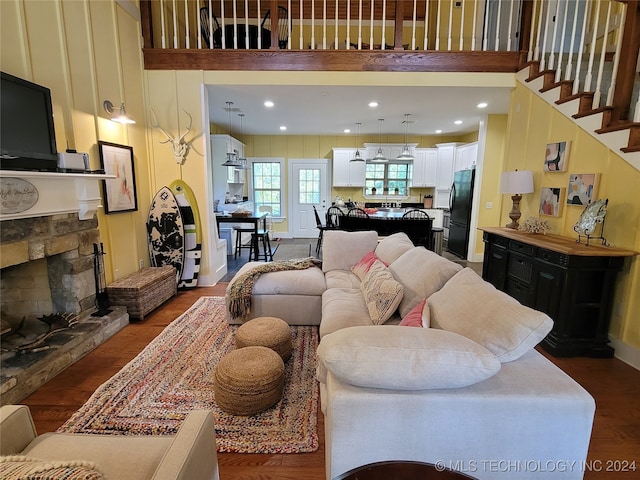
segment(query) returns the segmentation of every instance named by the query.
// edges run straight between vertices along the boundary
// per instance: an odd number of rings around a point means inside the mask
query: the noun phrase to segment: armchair
[[[41,460],[72,465],[79,461],[90,462],[108,478],[124,480],[146,478],[157,480],[219,480],[213,413],[209,411],[193,411],[189,413],[175,436],[133,436],[90,434],[47,433],[38,436],[29,408],[23,405],[5,405],[0,408],[0,455],[18,455]]]

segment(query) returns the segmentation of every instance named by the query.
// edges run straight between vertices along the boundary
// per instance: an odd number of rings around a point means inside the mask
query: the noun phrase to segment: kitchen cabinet
[[[357,150],[350,148],[333,148],[333,187],[364,187],[365,183],[365,162],[350,162]]]
[[[228,135],[220,134],[210,135],[211,152],[213,179],[213,190],[214,200],[218,200],[220,209],[225,202],[225,198],[227,191],[233,199],[234,194],[242,198],[244,190],[245,176],[245,170],[225,166],[221,165],[226,161],[228,149],[237,150],[240,156],[244,156],[244,145],[236,139]]]
[[[636,255],[634,251],[594,245],[579,244],[574,239],[553,235],[538,235],[505,228],[481,228],[485,245],[483,268],[483,278],[524,305],[544,312],[554,320],[553,329],[541,343],[542,348],[554,355],[561,357],[577,356],[612,357],[614,350],[609,344],[608,333],[616,276],[623,266],[625,257]]]
[[[478,150],[478,143],[476,142],[467,144],[461,145],[456,148],[455,157],[454,172],[473,168],[476,166]]]
[[[436,182],[436,187],[443,189],[450,189],[452,185],[455,162],[456,150],[459,143],[447,143],[445,144],[437,144],[437,159]]]
[[[438,158],[438,152],[437,148],[415,148],[415,159],[413,165],[413,174],[411,186],[414,187],[432,187],[436,186],[436,181]]]

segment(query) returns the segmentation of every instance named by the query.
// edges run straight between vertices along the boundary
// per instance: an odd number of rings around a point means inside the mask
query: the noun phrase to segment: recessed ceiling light
[[[286,131],[287,129],[287,127],[283,125],[278,128],[282,131]]]
[[[347,134],[351,132],[351,130],[347,128],[345,130],[344,128],[344,133]]]
[[[489,105],[485,102],[480,102],[482,103],[477,104],[477,108],[485,108]]]
[[[434,132],[437,134],[443,133],[442,132],[442,130],[439,129]]]
[[[265,101],[264,104],[265,107],[270,108],[274,106],[274,103],[275,102],[267,100],[269,101]]]
[[[457,120],[454,122],[455,123],[453,124],[460,125],[463,123],[462,120]]]
[[[372,102],[369,102],[368,106],[372,108],[378,107],[378,102],[374,101],[370,101]]]

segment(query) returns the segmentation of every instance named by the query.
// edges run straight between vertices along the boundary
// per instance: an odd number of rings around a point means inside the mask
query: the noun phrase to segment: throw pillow
[[[428,304],[427,303],[427,299],[425,299],[417,305],[404,317],[399,324],[401,326],[426,327],[428,329],[430,321],[429,314],[430,313]]]
[[[394,280],[392,276],[383,263],[379,261],[375,261],[367,273],[361,285],[361,290],[373,324],[379,325],[388,320],[397,308],[403,296],[403,288],[401,284]]]
[[[378,241],[378,236],[376,231],[368,231],[350,232],[338,230],[328,230],[324,232],[322,254],[323,258],[322,269],[324,273],[334,270],[343,270],[350,271],[351,267],[357,263],[367,252],[372,251],[376,248]]]
[[[500,370],[501,364],[491,352],[469,339],[455,333],[434,329],[407,329],[388,325],[348,327],[324,336],[317,350],[319,363],[339,380],[348,384],[362,387],[398,390],[413,390],[455,388],[471,385],[491,377]]]
[[[432,252],[422,247],[414,247],[389,265],[389,269],[395,279],[404,286],[404,297],[398,309],[402,318],[424,298],[428,298],[432,294],[441,289],[443,285],[463,267]]]
[[[359,277],[360,281],[363,281],[366,275],[370,268],[376,260],[381,261],[374,251],[370,251],[362,257],[358,263],[351,268],[351,270],[355,275]],[[383,261],[384,266],[388,266],[388,263]]]
[[[414,247],[413,243],[406,233],[402,232],[397,232],[381,240],[375,250],[376,255],[384,262],[388,265],[393,262],[403,254]]]
[[[488,349],[502,362],[509,362],[517,359],[532,349],[549,333],[553,326],[553,320],[544,313],[522,305],[516,300],[483,280],[471,268],[465,268],[458,273],[438,292],[429,297],[432,325],[437,328],[455,332],[473,340]]]
[[[8,480],[29,479],[48,480],[71,479],[94,480],[100,480],[104,478],[101,472],[97,470],[94,462],[78,461],[59,461],[38,459],[20,455],[0,456],[0,478]]]

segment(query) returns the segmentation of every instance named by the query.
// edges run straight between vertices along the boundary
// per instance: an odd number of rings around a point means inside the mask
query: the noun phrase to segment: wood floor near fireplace
[[[98,317],[87,315],[72,327],[49,337],[45,348],[38,351],[12,355],[4,350],[2,355],[0,381],[0,405],[18,403],[70,365],[74,363],[114,335],[129,323],[129,316],[125,307],[119,306],[111,306],[111,312],[104,316]]]

